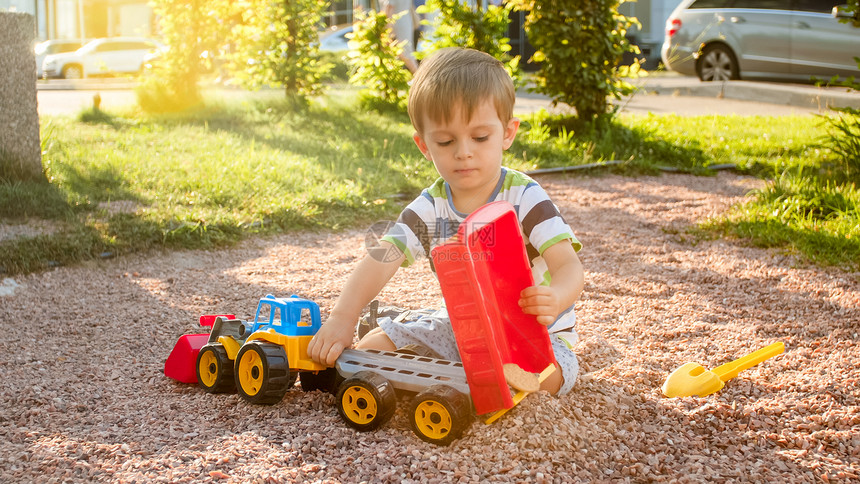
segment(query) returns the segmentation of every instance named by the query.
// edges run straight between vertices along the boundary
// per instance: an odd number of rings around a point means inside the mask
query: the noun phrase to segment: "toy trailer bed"
[[[514,363],[530,373],[540,373],[544,379],[554,368],[555,361],[546,327],[538,323],[534,315],[525,314],[519,306],[520,292],[534,283],[517,215],[511,203],[500,201],[488,204],[473,212],[460,226],[456,240],[432,250],[432,256],[467,377],[476,413],[480,415],[512,408],[517,402],[511,393],[504,376],[503,364]]]
[[[337,360],[335,368],[341,381],[337,386],[336,405],[341,418],[350,426],[360,431],[374,430],[388,421],[395,412],[397,404],[397,392],[415,394],[411,399],[407,413],[411,429],[422,440],[439,445],[446,445],[459,438],[472,422],[473,411],[469,394],[470,390],[462,363],[410,354],[372,350],[345,349]]]

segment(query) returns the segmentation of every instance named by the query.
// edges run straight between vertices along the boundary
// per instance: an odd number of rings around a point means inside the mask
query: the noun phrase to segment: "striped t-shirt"
[[[526,249],[536,283],[546,285],[550,284],[550,275],[546,263],[541,255],[548,247],[563,241],[571,243],[576,251],[580,251],[581,245],[553,202],[539,184],[523,173],[502,167],[499,182],[486,203],[505,200],[513,205],[525,238]],[[458,211],[453,206],[450,186],[440,177],[402,211],[396,223],[382,238],[398,247],[407,256],[404,265],[409,265],[419,258],[428,256],[431,250],[456,235],[460,224],[469,215]],[[549,328],[550,333],[570,329],[575,323],[572,307],[562,313]]]

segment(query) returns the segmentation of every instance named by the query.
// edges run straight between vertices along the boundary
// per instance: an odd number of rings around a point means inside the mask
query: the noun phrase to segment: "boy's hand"
[[[340,319],[330,316],[317,333],[312,339],[308,345],[308,354],[311,359],[321,364],[331,367],[335,366],[335,362],[343,350],[351,346],[353,338],[355,324],[348,319]]]
[[[561,299],[555,289],[549,286],[532,286],[523,290],[520,295],[519,305],[526,314],[536,315],[538,323],[548,326],[553,323],[564,308],[561,307]]]
[[[378,250],[367,254],[361,261],[349,277],[343,290],[328,318],[308,345],[308,356],[316,362],[332,367],[343,350],[351,346],[361,311],[381,290],[394,274],[405,259],[405,255],[393,244],[387,241],[380,241],[379,248],[383,254],[388,254],[393,250],[398,250],[399,257],[389,258],[378,258]]]
[[[543,256],[547,263],[552,282],[550,286],[531,286],[521,291],[519,304],[525,313],[536,315],[539,323],[548,326],[554,322],[560,313],[575,303],[580,296],[584,283],[584,274],[582,265],[572,245],[567,240],[555,243],[543,252]]]

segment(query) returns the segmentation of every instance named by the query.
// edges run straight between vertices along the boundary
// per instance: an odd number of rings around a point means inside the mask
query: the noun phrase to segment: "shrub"
[[[202,100],[198,85],[201,76],[212,71],[213,53],[217,51],[228,30],[229,0],[152,0],[152,6],[159,23],[159,29],[169,48],[162,53],[136,90],[139,103],[143,109],[153,112],[181,111],[200,104]]]
[[[241,84],[247,87],[256,88],[267,86],[283,87],[287,97],[297,100],[319,93],[322,89],[322,80],[333,65],[322,61],[318,47],[318,27],[328,3],[324,0],[247,0],[237,5],[242,20],[234,30],[233,39],[236,45],[236,53],[231,56],[231,69]]]
[[[637,47],[629,43],[626,37],[627,28],[639,22],[619,14],[617,8],[620,0],[581,0],[574,2],[563,0],[513,0],[519,9],[529,11],[524,25],[530,41],[536,50],[531,60],[542,63],[535,77],[536,90],[551,97],[554,103],[563,102],[575,108],[579,117],[584,120],[590,121],[609,112],[608,96],[619,98],[632,92],[634,87],[623,80],[622,76],[635,75],[639,70],[639,64],[618,67],[625,52],[639,53]]]
[[[348,61],[346,57],[347,53],[346,51],[340,52],[334,52],[320,51],[320,63],[331,65],[331,69],[323,76],[322,81],[332,83],[343,83],[348,82],[350,75]]]
[[[829,132],[824,143],[836,156],[837,166],[843,176],[848,180],[852,181],[860,179],[860,110],[851,108],[839,108],[836,115],[824,117],[829,128]]]
[[[838,164],[847,180],[855,180],[860,179],[860,109],[847,107],[834,109],[839,114],[825,117],[826,123],[830,129],[824,144],[836,155]],[[860,28],[860,0],[849,0],[847,10],[854,13],[854,18],[845,18],[840,21],[847,23],[851,23]],[[843,86],[855,91],[860,91],[860,80],[850,77],[842,81],[835,77],[830,80],[830,85]],[[860,67],[860,57],[854,57],[859,69]]]
[[[364,106],[377,110],[392,107],[399,109],[405,108],[408,85],[411,75],[400,58],[405,41],[397,42],[393,36],[390,23],[394,21],[382,12],[357,13],[357,21],[350,39],[356,46],[348,54],[353,70],[350,83],[366,87],[362,94]]]
[[[506,3],[502,6],[490,5],[483,11],[475,10],[464,1],[456,0],[428,0],[427,4],[418,8],[419,13],[437,13],[432,23],[434,33],[425,51],[415,53],[420,60],[436,50],[448,47],[461,47],[470,48],[484,52],[503,62],[514,80],[518,84],[522,74],[519,65],[520,56],[512,57],[507,53],[511,50],[510,40],[506,36],[514,3]]]

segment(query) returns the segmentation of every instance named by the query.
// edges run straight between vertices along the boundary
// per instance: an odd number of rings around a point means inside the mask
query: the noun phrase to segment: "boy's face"
[[[506,125],[502,123],[492,101],[488,99],[477,106],[470,119],[466,120],[460,102],[451,106],[453,116],[449,123],[436,122],[424,116],[424,133],[414,133],[414,139],[417,145],[426,158],[433,162],[440,175],[450,186],[455,207],[462,212],[469,213],[485,203],[496,187],[501,171],[503,152],[512,145],[520,121],[514,117]]]

